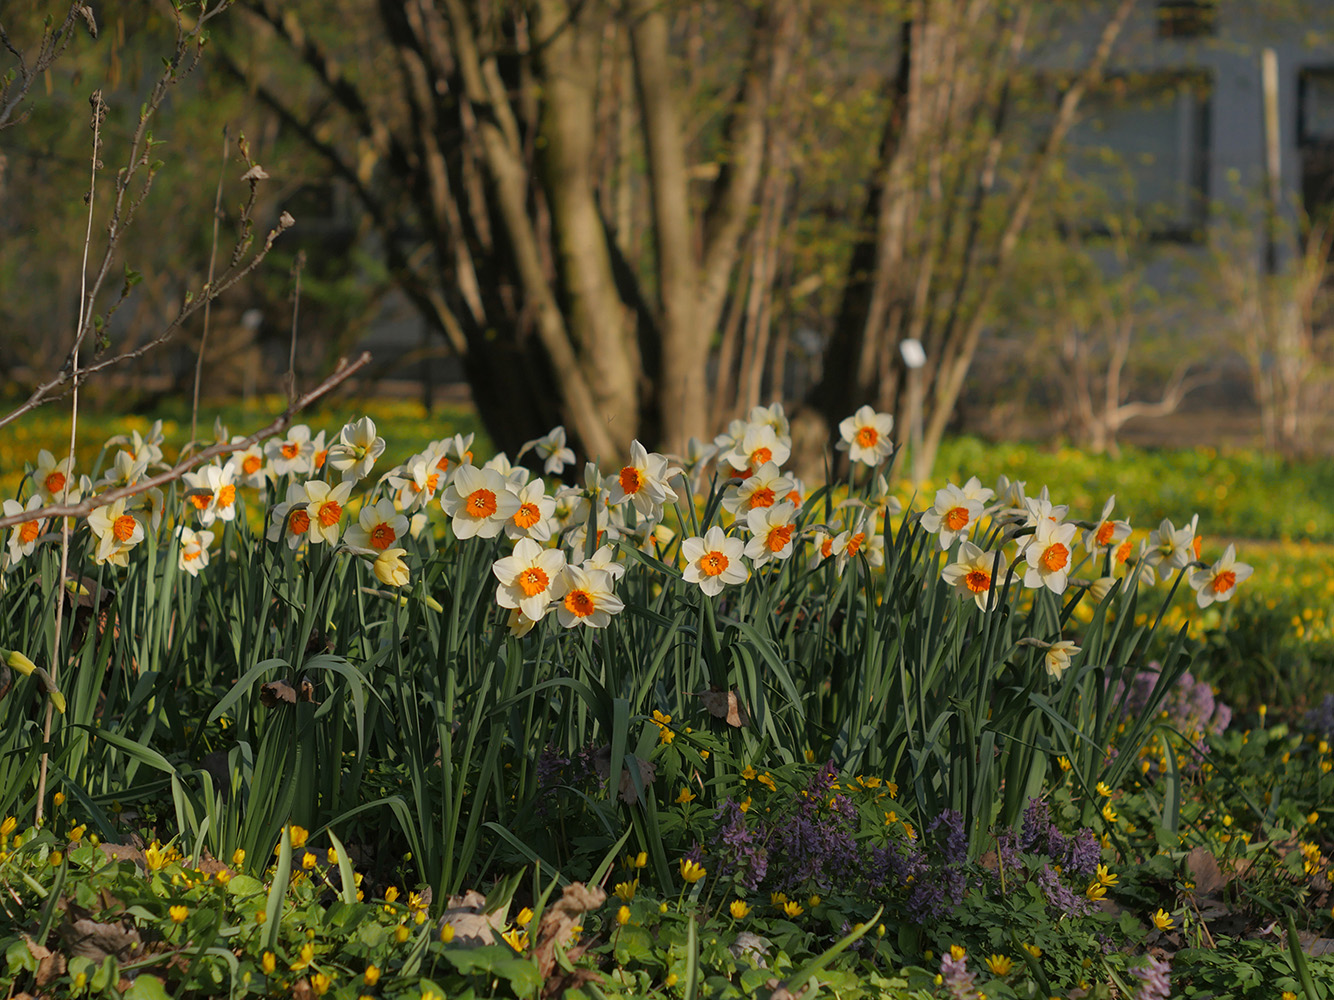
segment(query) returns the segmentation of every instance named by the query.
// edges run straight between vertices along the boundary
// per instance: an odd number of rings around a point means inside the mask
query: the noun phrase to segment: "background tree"
[[[782,241],[793,217],[793,151],[811,148],[804,82],[829,53],[802,42],[822,37],[821,18],[861,18],[881,44],[872,81],[883,109],[881,137],[855,222],[859,239],[830,284],[840,289],[822,376],[806,399],[807,438],[822,448],[834,420],[862,401],[893,409],[898,404],[897,343],[911,335],[927,344],[932,392],[926,446],[933,451],[955,404],[1000,281],[1083,94],[1102,69],[1134,0],[1111,4],[1036,147],[1006,131],[1029,51],[1052,29],[1050,5],[982,0],[916,0],[880,5],[838,4],[818,11],[794,0],[760,3],[532,0],[526,3],[382,0],[371,14],[354,4],[330,18],[329,7],[250,0],[261,33],[245,25],[245,46],[221,45],[227,65],[328,161],[370,212],[394,276],[462,360],[482,416],[501,448],[563,421],[589,454],[615,454],[634,437],[678,449],[783,375],[773,347],[774,290],[793,275]],[[318,91],[287,86],[282,47],[298,55],[319,85]],[[708,379],[715,330],[720,332],[718,365]],[[364,43],[369,36],[389,39],[387,51]]]

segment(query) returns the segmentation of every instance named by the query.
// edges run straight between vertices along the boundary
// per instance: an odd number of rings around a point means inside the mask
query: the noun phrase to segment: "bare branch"
[[[179,462],[170,469],[131,485],[106,491],[75,504],[56,504],[0,518],[0,529],[30,521],[58,517],[85,517],[95,509],[176,481],[193,468],[213,458],[247,448],[282,432],[289,426],[294,415],[329,393],[371,363],[370,352],[363,352],[355,361],[348,363],[344,359],[336,370],[313,389],[292,402],[282,414],[267,426],[240,440],[216,443]]]
[[[12,117],[26,97],[34,81],[45,73],[72,41],[78,20],[83,20],[94,40],[98,33],[92,10],[86,3],[75,1],[57,27],[45,27],[35,60],[29,65],[24,54],[11,40],[3,24],[0,24],[0,44],[18,60],[16,78],[0,88],[0,131],[26,120],[26,113],[16,118]]]

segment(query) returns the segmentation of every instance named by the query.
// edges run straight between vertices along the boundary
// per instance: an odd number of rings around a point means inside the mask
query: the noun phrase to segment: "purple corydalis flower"
[[[1063,916],[1080,916],[1088,912],[1090,905],[1088,900],[1061,883],[1055,870],[1049,865],[1043,865],[1037,876],[1038,885],[1049,905]]]
[[[1145,965],[1130,970],[1132,976],[1140,980],[1140,984],[1135,996],[1137,1000],[1167,1000],[1170,996],[1170,963],[1165,960],[1159,960],[1149,956]]]
[[[967,958],[960,948],[956,953],[953,948],[942,956],[939,972],[951,997],[960,1000],[966,997],[975,997],[974,988],[976,974],[967,970]]]
[[[729,798],[725,801],[714,818],[723,823],[718,832],[719,847],[714,850],[719,860],[720,874],[725,877],[735,876],[737,884],[753,892],[768,872],[768,852],[758,831],[747,826],[746,817],[738,804]]]

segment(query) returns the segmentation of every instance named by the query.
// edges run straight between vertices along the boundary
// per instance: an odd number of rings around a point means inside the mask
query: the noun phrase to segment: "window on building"
[[[1213,35],[1216,30],[1217,6],[1216,0],[1160,0],[1157,6],[1158,35],[1165,38],[1193,38]]]
[[[1298,76],[1298,134],[1303,206],[1308,216],[1327,218],[1334,209],[1334,66],[1304,69]]]
[[[1089,190],[1090,228],[1098,230],[1098,219],[1131,211],[1156,238],[1195,242],[1204,238],[1208,207],[1210,78],[1205,72],[1173,73],[1111,75],[1099,89],[1085,96],[1079,122],[1072,128],[1068,142],[1072,173]]]

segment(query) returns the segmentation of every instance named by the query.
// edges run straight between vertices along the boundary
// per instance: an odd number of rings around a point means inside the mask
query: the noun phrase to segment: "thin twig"
[[[75,504],[56,504],[0,518],[0,530],[29,521],[58,517],[85,517],[95,509],[176,481],[186,472],[209,459],[248,448],[285,430],[295,414],[336,388],[371,362],[370,352],[363,352],[354,362],[342,364],[319,385],[296,400],[272,423],[245,438],[230,442],[220,442],[191,455],[163,473],[128,486],[106,491]]]
[[[229,128],[224,124],[222,153],[213,216],[212,240],[207,280],[202,331],[197,360],[193,393],[190,441],[197,441],[197,421],[200,387],[210,319],[213,286],[221,213],[221,205],[229,144]]]
[[[87,198],[88,210],[81,265],[79,311],[75,334],[74,367],[77,367],[78,336],[84,325],[90,305],[87,295],[87,269],[93,226],[97,172],[100,165],[101,125],[106,114],[100,89],[91,95],[93,137],[89,185]],[[47,699],[44,723],[36,806],[36,822],[41,825],[48,771],[50,734],[53,721],[54,703]],[[62,502],[67,502],[73,477],[78,423],[78,380],[72,386],[71,421],[67,470],[61,493]],[[54,631],[50,669],[51,684],[54,688],[59,682],[59,659],[64,607],[63,595],[57,587]],[[63,581],[67,574],[70,543],[70,522],[62,518],[59,580]]]
[[[296,398],[297,383],[295,370],[298,329],[298,318],[301,287],[301,276],[306,260],[304,251],[298,251],[292,270],[294,281],[292,325],[289,360],[289,369],[287,375],[289,401]]]
[[[152,187],[159,165],[151,160],[152,149],[157,144],[152,139],[148,126],[173,85],[199,63],[203,50],[198,40],[207,23],[232,5],[235,0],[218,0],[213,7],[203,9],[193,26],[187,30],[178,17],[176,49],[141,108],[137,124],[129,142],[129,154],[123,167],[117,172],[104,249],[85,298],[95,304],[116,258],[121,238]],[[227,273],[221,287],[206,290],[205,301],[192,303],[188,301],[165,331],[150,344],[80,370],[74,358],[95,325],[93,311],[89,309],[60,373],[50,380],[37,386],[22,405],[0,418],[0,428],[41,404],[59,387],[117,363],[137,357],[168,339],[182,322],[258,263],[268,249],[267,244],[240,274]],[[130,193],[131,184],[142,169],[147,173],[136,192]],[[291,224],[291,217],[284,214],[285,220],[270,235],[270,240]],[[128,282],[122,298],[128,293]]]

